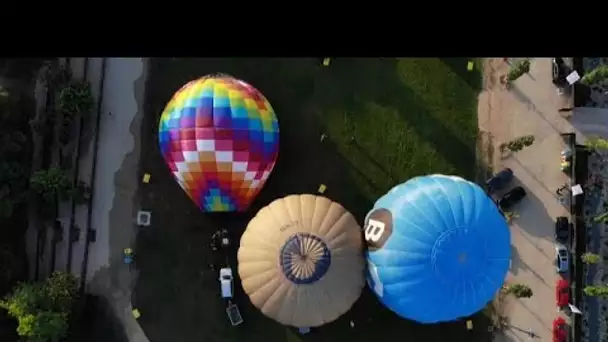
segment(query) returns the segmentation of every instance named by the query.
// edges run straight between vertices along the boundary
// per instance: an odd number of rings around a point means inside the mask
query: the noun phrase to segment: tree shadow
[[[530,171],[528,167],[521,163],[517,157],[516,157],[511,160],[513,160],[523,169],[527,176],[531,178],[537,183],[548,193],[552,194],[555,201],[559,201],[560,196],[557,193],[558,188],[554,189],[551,189],[547,187],[544,182],[540,179],[531,171]],[[569,207],[566,208],[569,209]],[[566,205],[568,204],[563,204]]]
[[[528,271],[532,273],[535,277],[541,280],[546,286],[550,287],[553,285],[548,284],[543,278],[522,259],[516,246],[512,244],[511,247],[512,256],[511,259],[511,265],[510,269],[511,273],[515,276],[519,273],[520,270],[524,271]]]
[[[468,179],[474,178],[472,165],[476,163],[475,151],[476,147],[477,129],[476,117],[474,113],[477,103],[471,110],[471,116],[464,119],[460,119],[458,127],[472,127],[475,131],[465,132],[454,126],[449,128],[446,123],[454,120],[451,111],[439,107],[449,107],[453,103],[429,103],[429,99],[425,100],[420,98],[404,81],[402,77],[407,78],[407,74],[401,69],[400,60],[371,59],[345,59],[325,76],[324,83],[324,88],[331,89],[332,94],[327,94],[318,101],[328,108],[336,108],[336,103],[330,103],[336,92],[341,92],[340,98],[348,98],[349,94],[357,94],[356,98],[351,95],[351,101],[345,104],[342,110],[345,116],[363,115],[363,111],[375,106],[382,106],[388,111],[396,111],[399,121],[393,125],[402,125],[412,133],[430,145],[434,152],[450,163],[452,168],[441,170],[431,170],[437,172],[462,172],[459,170],[472,170],[469,174],[460,174]],[[372,139],[379,139],[371,136],[364,136],[359,132],[354,132],[355,137],[361,147],[369,151],[368,147],[373,143]],[[469,125],[461,125],[466,119],[476,120]],[[337,80],[348,79],[348,82],[337,84]],[[394,151],[382,151],[389,156]],[[454,95],[453,100],[459,100],[460,96]],[[413,148],[423,148],[426,146],[417,146]],[[359,70],[354,74],[352,70]]]
[[[522,186],[526,191],[527,195],[521,202],[517,204],[510,210],[519,213],[516,224],[528,233],[534,236],[551,240],[553,239],[554,229],[554,219],[548,214],[544,204],[533,191],[523,184],[516,174],[509,188],[511,189],[517,186]],[[546,255],[544,251],[539,250],[542,254]]]
[[[100,342],[129,342],[129,338],[123,325],[119,318],[115,315],[107,299],[99,296],[90,295],[86,295],[84,309],[77,322],[70,327],[72,331],[66,342],[77,342],[81,341]]]
[[[365,156],[371,164],[372,164],[377,168],[383,172],[386,176],[390,178],[393,183],[395,181],[394,180],[392,176],[386,168],[363,147],[353,138],[353,140],[351,143],[357,150],[359,152]]]
[[[535,113],[549,125],[554,131],[558,133],[562,133],[551,121],[547,119],[543,112],[535,105],[533,101],[516,86],[510,88],[510,92],[514,95],[517,100],[527,106],[527,109]],[[558,108],[554,109],[557,111]]]

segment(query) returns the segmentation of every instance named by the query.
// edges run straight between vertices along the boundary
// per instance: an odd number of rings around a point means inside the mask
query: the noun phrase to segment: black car
[[[564,86],[567,82],[566,78],[568,74],[569,69],[562,57],[556,57],[552,59],[552,79],[553,83],[557,86]]]
[[[570,225],[567,217],[561,216],[557,218],[555,224],[555,240],[563,244],[567,244],[569,242],[571,234],[570,231]]]
[[[498,201],[498,205],[501,210],[507,210],[512,207],[519,202],[526,196],[526,192],[523,187],[519,186],[510,190],[501,197]]]
[[[490,193],[500,190],[510,183],[513,178],[513,171],[509,168],[505,168],[487,180],[486,183],[487,188]]]

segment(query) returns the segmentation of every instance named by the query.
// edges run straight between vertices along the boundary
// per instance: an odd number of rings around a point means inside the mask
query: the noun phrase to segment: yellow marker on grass
[[[472,61],[468,61],[467,66],[467,70],[469,71],[473,71],[474,67],[474,62]]]
[[[324,58],[323,62],[323,66],[327,67],[328,66],[330,65],[331,59],[332,58],[327,57],[325,58]]]
[[[133,309],[132,312],[134,318],[137,319],[141,317],[141,315],[138,309]]]
[[[319,193],[322,194],[326,191],[327,188],[325,184],[320,184],[318,190]]]
[[[143,183],[147,183],[146,184],[150,182],[151,175],[147,173],[146,172],[143,176],[143,180],[142,178]]]

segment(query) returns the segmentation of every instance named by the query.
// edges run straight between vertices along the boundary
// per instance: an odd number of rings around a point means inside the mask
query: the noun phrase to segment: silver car
[[[564,273],[568,272],[569,264],[569,253],[566,247],[562,245],[555,245],[556,263],[556,269],[558,273]]]

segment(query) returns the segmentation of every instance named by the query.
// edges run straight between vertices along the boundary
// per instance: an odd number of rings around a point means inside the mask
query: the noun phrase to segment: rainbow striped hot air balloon
[[[192,200],[203,212],[219,212],[246,211],[268,178],[275,164],[278,154],[279,133],[278,120],[269,102],[257,89],[242,81],[226,75],[204,77],[187,83],[171,99],[162,113],[159,125],[159,143],[162,154],[174,177]]]

